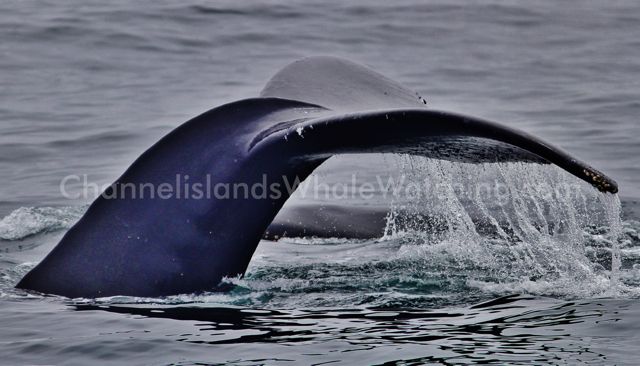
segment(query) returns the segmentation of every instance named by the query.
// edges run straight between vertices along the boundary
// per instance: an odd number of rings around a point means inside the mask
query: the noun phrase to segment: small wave
[[[69,228],[79,219],[86,209],[84,206],[72,206],[70,207],[21,207],[15,210],[0,220],[0,239],[13,241],[20,240],[33,235],[51,232]]]
[[[108,132],[104,132],[68,139],[62,139],[48,142],[47,146],[55,148],[63,146],[75,148],[80,146],[95,145],[102,145],[110,143],[121,143],[125,141],[135,139],[137,134],[126,131],[110,131]]]
[[[278,240],[278,242],[283,243],[303,245],[331,245],[352,244],[356,244],[365,242],[365,240],[361,240],[345,238],[333,237],[326,238],[314,237],[291,237],[293,238],[285,237]]]
[[[195,4],[197,5],[191,5],[189,8],[195,12],[202,14],[210,14],[231,15],[244,15],[248,13],[240,9],[224,8],[207,5]]]

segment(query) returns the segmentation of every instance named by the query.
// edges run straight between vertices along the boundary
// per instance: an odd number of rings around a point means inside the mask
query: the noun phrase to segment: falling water
[[[530,286],[569,286],[574,292],[607,293],[616,294],[621,261],[618,240],[622,232],[621,205],[617,195],[603,194],[555,166],[520,163],[465,164],[408,156],[399,156],[398,163],[402,168],[406,189],[393,199],[391,212],[388,217],[385,238],[405,238],[407,255],[424,257],[432,265],[438,265],[439,252],[446,251],[452,270],[467,270],[473,266],[482,266],[485,270],[479,281],[497,283],[526,284]],[[416,185],[421,189],[417,195]],[[610,256],[610,263],[604,260]]]
[[[621,257],[619,241],[618,241],[622,233],[621,206],[619,198],[617,195],[612,195],[604,194],[599,197],[606,213],[605,217],[610,228],[608,235],[608,239],[611,244],[611,272],[610,276],[613,294],[616,294],[616,290],[619,285],[619,279],[621,264]]]

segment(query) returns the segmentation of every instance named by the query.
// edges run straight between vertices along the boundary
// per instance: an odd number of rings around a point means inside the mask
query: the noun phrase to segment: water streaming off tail
[[[538,292],[562,295],[615,295],[624,289],[617,287],[620,267],[620,251],[618,239],[622,232],[619,198],[615,195],[603,194],[555,166],[520,163],[474,164],[462,164],[410,156],[398,156],[398,160],[402,173],[398,191],[393,200],[391,212],[388,217],[384,240],[399,240],[403,242],[399,255],[416,262],[415,268],[440,268],[444,277],[466,273],[470,286],[479,286],[485,290]]]

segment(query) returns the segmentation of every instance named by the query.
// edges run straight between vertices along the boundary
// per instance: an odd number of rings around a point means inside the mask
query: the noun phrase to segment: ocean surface
[[[536,365],[637,365],[640,357],[640,3],[632,1],[511,2],[507,1],[246,1],[7,1],[0,3],[0,365],[453,365],[457,364]],[[620,184],[619,196],[603,195],[555,167],[519,164],[459,164],[400,156],[360,155],[332,158],[315,176],[326,183],[348,182],[353,173],[366,182],[381,174],[433,181],[441,190],[434,196],[409,199],[383,197],[380,191],[370,200],[295,195],[290,204],[389,207],[386,235],[373,240],[294,238],[261,242],[245,277],[229,279],[229,293],[185,294],[162,298],[69,299],[13,289],[19,279],[41,260],[85,210],[92,197],[64,198],[60,184],[67,175],[87,176],[87,181],[101,185],[113,182],[138,155],[179,124],[213,107],[239,99],[257,96],[267,80],[288,62],[311,55],[335,55],[362,63],[420,93],[431,107],[498,121],[541,137],[602,170]],[[479,182],[495,181],[508,188],[500,198],[470,195]],[[543,193],[567,186],[573,189],[550,196]]]

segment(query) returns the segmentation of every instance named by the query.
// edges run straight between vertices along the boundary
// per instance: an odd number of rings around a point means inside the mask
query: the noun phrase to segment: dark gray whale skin
[[[466,162],[525,161],[539,163],[553,163],[605,192],[617,193],[616,182],[557,148],[530,135],[499,124],[472,117],[427,108],[422,98],[392,81],[366,68],[345,60],[329,57],[312,57],[292,63],[273,77],[258,98],[242,100],[215,108],[181,125],[152,146],[136,160],[104,195],[95,200],[84,215],[66,234],[52,251],[17,284],[19,288],[66,296],[91,298],[116,295],[157,296],[218,290],[222,278],[242,275],[265,231],[287,199],[288,194],[260,199],[241,196],[227,199],[187,199],[173,195],[167,199],[146,197],[111,196],[127,183],[160,185],[175,182],[177,176],[189,178],[189,182],[230,183],[246,183],[250,186],[266,179],[268,185],[302,180],[324,161],[335,154],[378,152],[405,153]]]

